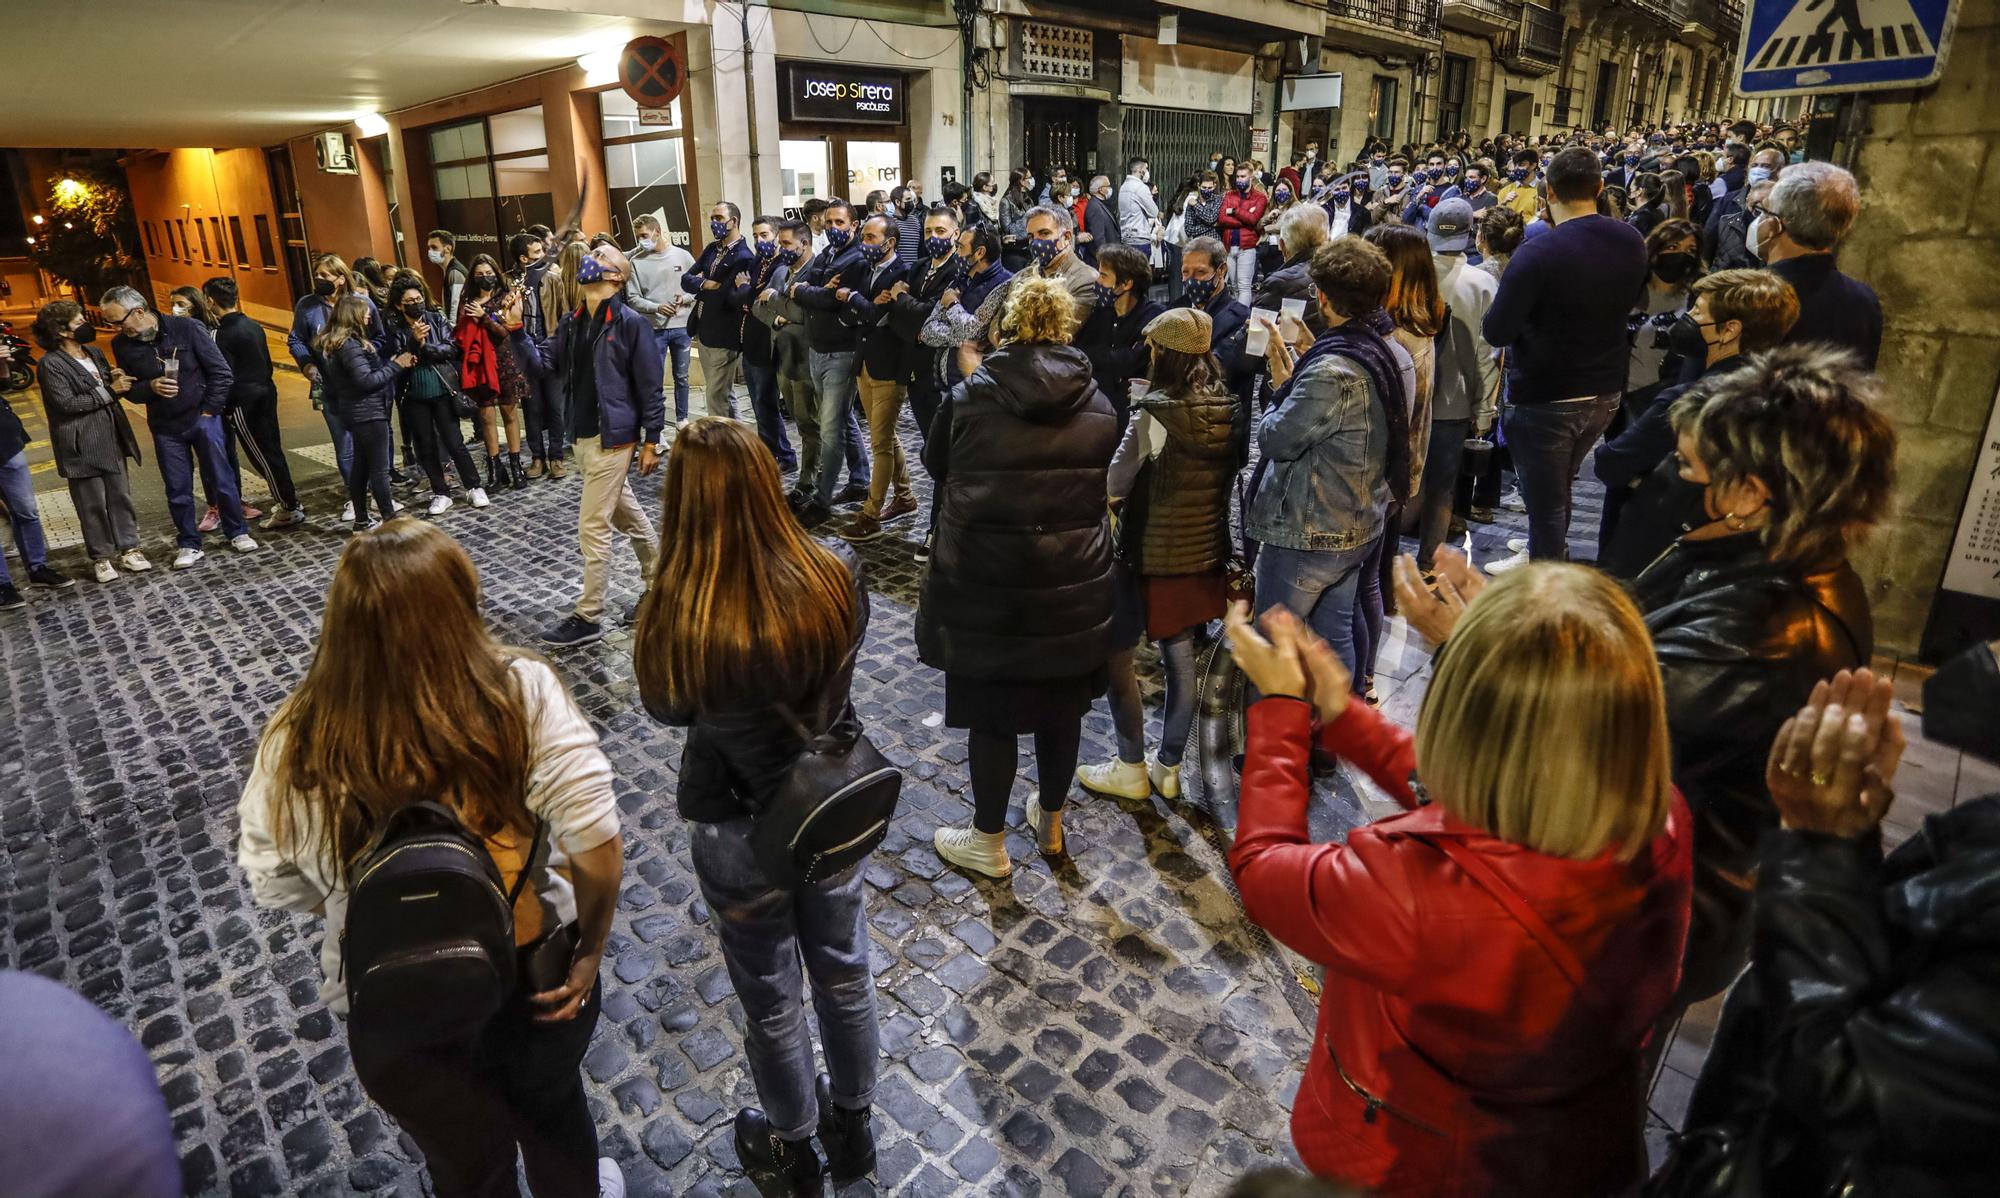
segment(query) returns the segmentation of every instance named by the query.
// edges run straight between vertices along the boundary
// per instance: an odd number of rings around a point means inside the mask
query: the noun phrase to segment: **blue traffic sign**
[[[1942,71],[1960,0],[1748,0],[1740,41],[1737,93],[1758,96],[1846,92],[1917,86],[1935,81]]]

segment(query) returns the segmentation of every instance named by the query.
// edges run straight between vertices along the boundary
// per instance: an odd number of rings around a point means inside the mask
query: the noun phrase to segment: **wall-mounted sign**
[[[837,64],[786,62],[782,117],[790,121],[901,124],[905,121],[905,78],[901,73],[858,69]]]
[[[622,90],[641,108],[664,108],[680,95],[685,83],[686,71],[678,44],[659,37],[647,36],[628,41],[621,54],[619,64],[619,80]]]

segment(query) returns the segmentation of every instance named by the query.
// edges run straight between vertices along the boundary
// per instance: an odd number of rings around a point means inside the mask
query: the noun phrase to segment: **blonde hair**
[[[1078,322],[1075,302],[1064,282],[1040,276],[1025,276],[1012,281],[1000,323],[1001,334],[1007,343],[1039,343],[1065,345],[1070,343]]]
[[[1663,830],[1672,800],[1671,766],[1663,687],[1650,636],[1635,604],[1618,585],[1600,572],[1576,565],[1537,562],[1496,579],[1467,610],[1440,656],[1419,715],[1415,747],[1422,781],[1433,799],[1457,818],[1505,840],[1552,856],[1588,860],[1608,851],[1629,862]]]
[[[1708,296],[1708,313],[1716,324],[1736,319],[1741,325],[1740,350],[1745,353],[1763,351],[1777,346],[1796,321],[1799,313],[1798,297],[1790,284],[1771,271],[1759,269],[1733,269],[1714,272],[1699,279],[1692,285],[1690,299]]]

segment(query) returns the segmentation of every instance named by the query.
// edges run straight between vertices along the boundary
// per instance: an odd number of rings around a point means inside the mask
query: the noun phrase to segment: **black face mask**
[[[330,298],[335,294],[337,287],[335,281],[329,279],[317,278],[314,283],[314,295],[323,298]]]
[[[421,303],[410,303],[402,306],[401,310],[407,320],[414,323],[422,319],[423,311]]]
[[[71,331],[70,336],[78,344],[85,344],[95,341],[97,334],[97,328],[87,323]]]
[[[1990,761],[2000,761],[2000,667],[1990,646],[1982,642],[1945,662],[1923,685],[1923,733],[1929,739],[1970,753]]]
[[[1661,254],[1654,259],[1653,268],[1656,275],[1665,282],[1677,285],[1690,282],[1700,271],[1700,263],[1696,254],[1685,252],[1670,252]]]
[[[1696,321],[1691,313],[1683,313],[1669,328],[1669,349],[1681,358],[1706,363],[1710,346],[1703,331],[1705,326]]]

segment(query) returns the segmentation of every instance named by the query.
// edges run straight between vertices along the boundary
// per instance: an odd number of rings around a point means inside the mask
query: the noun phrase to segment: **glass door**
[[[783,214],[795,218],[801,217],[805,201],[815,198],[832,198],[838,194],[832,186],[831,148],[827,138],[785,138],[780,145]]]
[[[844,144],[847,177],[846,196],[850,203],[862,204],[871,191],[891,190],[905,181],[901,141],[881,141],[846,138]]]

